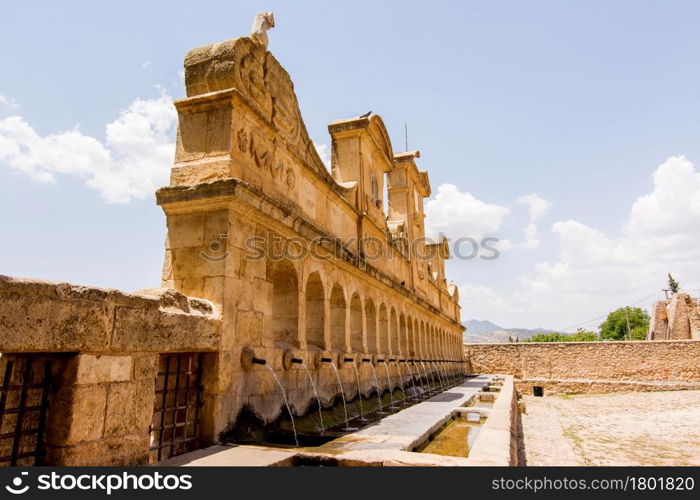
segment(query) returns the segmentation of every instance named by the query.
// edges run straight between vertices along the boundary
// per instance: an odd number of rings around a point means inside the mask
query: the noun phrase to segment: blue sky
[[[0,26],[0,207],[0,274],[35,277],[132,290],[158,285],[164,237],[164,217],[150,194],[154,180],[167,179],[168,148],[172,140],[173,116],[166,102],[184,95],[180,72],[185,53],[191,48],[247,34],[257,10],[274,10],[277,25],[270,33],[270,49],[292,76],[307,126],[317,144],[328,143],[327,123],[371,110],[383,116],[397,151],[404,149],[403,124],[408,123],[409,149],[421,149],[421,167],[429,170],[435,199],[427,203],[436,227],[450,235],[495,236],[504,241],[499,260],[450,261],[448,272],[460,287],[464,318],[489,319],[501,325],[560,328],[578,324],[661,290],[666,272],[673,271],[685,289],[698,289],[700,176],[694,164],[700,163],[700,30],[700,3],[691,1],[610,1],[312,2],[36,2],[4,1]],[[142,126],[150,127],[146,143],[138,143]],[[91,170],[94,163],[104,165],[99,176]],[[80,152],[63,153],[77,143]],[[113,188],[126,177],[123,189]],[[139,180],[145,170],[150,182]]]

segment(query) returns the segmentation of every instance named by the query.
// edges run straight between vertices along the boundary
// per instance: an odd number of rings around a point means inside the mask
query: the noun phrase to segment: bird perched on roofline
[[[369,117],[372,113],[372,111],[371,110],[366,113],[358,117],[361,118],[365,118]]]

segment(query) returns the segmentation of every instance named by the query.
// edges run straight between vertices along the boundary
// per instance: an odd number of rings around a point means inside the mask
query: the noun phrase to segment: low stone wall
[[[496,399],[493,408],[489,411],[489,415],[474,443],[467,460],[469,465],[480,466],[519,466],[519,452],[518,429],[520,421],[520,412],[513,377],[506,376],[499,394],[496,392]]]
[[[631,381],[607,380],[567,379],[544,379],[535,378],[531,379],[518,379],[516,385],[518,390],[523,394],[533,394],[533,387],[542,387],[545,393],[574,394],[581,394],[590,393],[594,394],[624,392],[648,392],[690,390],[700,390],[700,381],[694,382],[679,382]]]
[[[644,390],[666,390],[670,388],[694,388],[700,380],[700,341],[637,341],[631,342],[514,343],[504,344],[464,344],[464,353],[471,373],[495,373],[513,375],[519,387],[527,382],[531,385],[540,385],[553,391],[574,392],[609,392],[612,387],[629,387],[631,391],[640,386]]]
[[[204,352],[216,350],[220,342],[221,322],[215,308],[207,301],[189,298],[173,290],[157,289],[135,294],[52,282],[0,277],[0,362],[4,366],[17,355],[44,354],[53,357],[52,388],[49,393],[43,463],[57,465],[128,465],[148,462],[149,429],[154,409],[159,354],[178,352]]]

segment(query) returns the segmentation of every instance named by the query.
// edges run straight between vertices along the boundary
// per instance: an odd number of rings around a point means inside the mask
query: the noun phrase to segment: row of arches
[[[425,359],[461,359],[461,333],[437,325],[443,321],[430,315],[407,312],[392,304],[390,298],[369,295],[363,296],[357,290],[347,294],[340,282],[329,281],[325,285],[320,271],[310,272],[304,283],[299,283],[295,267],[289,261],[280,261],[268,266],[268,281],[272,286],[272,334],[275,340],[298,346],[314,346],[320,349],[337,351],[408,356]]]

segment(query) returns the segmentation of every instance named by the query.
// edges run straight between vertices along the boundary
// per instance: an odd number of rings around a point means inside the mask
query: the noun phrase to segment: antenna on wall
[[[408,143],[407,126],[407,122],[405,122],[405,151],[408,151]]]

